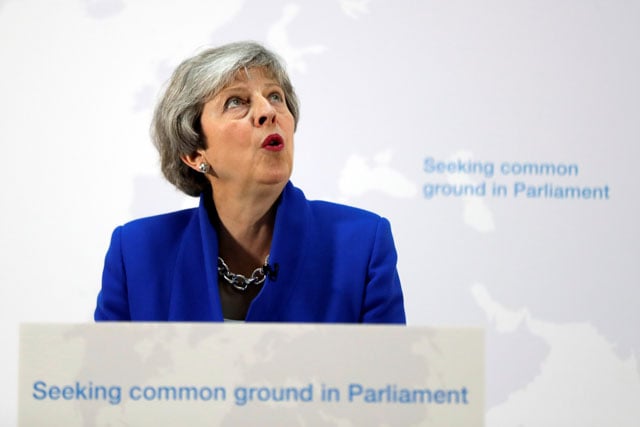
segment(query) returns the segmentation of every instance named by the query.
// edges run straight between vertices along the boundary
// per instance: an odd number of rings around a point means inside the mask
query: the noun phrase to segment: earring
[[[199,164],[199,168],[200,172],[205,174],[209,172],[209,170],[210,166],[207,163],[203,162]]]

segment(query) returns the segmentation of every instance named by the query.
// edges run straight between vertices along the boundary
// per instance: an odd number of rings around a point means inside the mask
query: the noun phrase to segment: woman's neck
[[[232,195],[219,188],[213,190],[213,198],[219,220],[219,254],[225,261],[231,271],[249,277],[254,269],[262,265],[270,251],[275,219],[276,208],[275,204],[282,190],[274,191],[266,191],[260,194],[248,195],[238,197],[238,192]]]

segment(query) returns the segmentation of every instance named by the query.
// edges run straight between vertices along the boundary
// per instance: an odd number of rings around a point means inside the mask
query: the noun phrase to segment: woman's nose
[[[261,96],[257,101],[254,101],[255,111],[254,118],[254,122],[255,126],[263,126],[267,124],[275,122],[276,113],[275,109],[268,99]]]

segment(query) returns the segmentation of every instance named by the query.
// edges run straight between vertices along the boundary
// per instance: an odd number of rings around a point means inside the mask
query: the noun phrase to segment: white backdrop
[[[303,107],[297,138],[294,181],[311,198],[329,199],[369,209],[390,218],[396,239],[410,325],[479,325],[487,327],[487,426],[635,426],[640,418],[640,277],[639,176],[637,164],[640,153],[640,1],[461,0],[412,2],[353,0],[327,2],[261,1],[0,0],[0,142],[2,146],[0,232],[0,308],[3,348],[1,353],[0,424],[13,425],[16,419],[17,327],[21,321],[91,321],[104,257],[112,228],[131,219],[194,205],[196,200],[183,196],[163,181],[148,133],[151,110],[160,88],[178,62],[203,47],[243,39],[262,41],[285,57]],[[459,197],[450,193],[465,188],[471,193]]]

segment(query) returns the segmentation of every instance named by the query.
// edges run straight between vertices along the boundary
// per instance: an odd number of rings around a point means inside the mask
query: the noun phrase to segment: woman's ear
[[[203,172],[204,167],[201,165],[205,164],[207,168],[209,165],[204,156],[204,151],[200,149],[188,155],[181,155],[180,157],[183,162],[188,166],[198,172]]]

